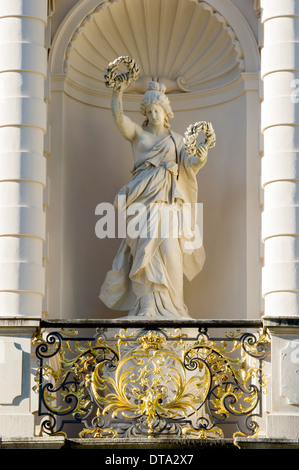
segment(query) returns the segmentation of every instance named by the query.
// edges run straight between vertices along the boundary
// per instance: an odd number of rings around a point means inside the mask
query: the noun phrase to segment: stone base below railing
[[[122,320],[101,320],[95,321],[75,320],[67,321],[57,320],[47,321],[36,318],[0,318],[1,368],[0,378],[7,385],[3,388],[0,403],[0,449],[101,449],[105,450],[138,449],[188,449],[192,451],[211,449],[242,449],[299,448],[299,373],[299,318],[264,318],[260,320],[188,320],[177,323],[163,321],[163,327],[175,327],[204,329],[205,328],[217,329],[240,328],[259,329],[269,332],[271,339],[271,356],[267,357],[265,372],[268,380],[267,392],[263,397],[263,408],[261,412],[259,437],[246,438],[239,435],[229,440],[230,434],[226,434],[227,439],[184,439],[178,437],[149,439],[142,437],[138,439],[110,438],[66,438],[62,436],[52,436],[36,437],[39,433],[39,421],[35,426],[34,419],[38,410],[38,395],[32,392],[33,378],[30,377],[30,362],[34,360],[32,348],[32,338],[41,328],[52,329],[75,327],[94,330],[98,325],[102,328],[143,327],[145,322]],[[147,328],[157,327],[156,323],[148,321]]]
[[[199,452],[206,451],[229,451],[267,449],[299,449],[299,440],[295,439],[244,438],[240,437],[233,439],[200,440],[194,439],[108,439],[67,439],[62,436],[53,436],[51,437],[15,438],[4,438],[0,439],[0,449],[15,450],[31,449],[44,450],[96,450],[107,451],[107,457],[111,455],[111,451],[115,451],[115,455],[121,456],[124,450],[124,455],[128,455],[127,451],[133,450],[132,455],[138,456],[138,453],[153,451],[153,455],[158,455],[154,452],[164,450],[174,455],[174,453],[187,456],[186,452],[191,453],[187,455],[195,455]]]

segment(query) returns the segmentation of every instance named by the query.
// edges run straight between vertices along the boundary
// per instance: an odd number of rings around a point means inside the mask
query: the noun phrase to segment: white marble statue
[[[182,216],[184,206],[190,208],[193,216],[197,197],[196,173],[206,163],[209,145],[200,144],[195,151],[187,152],[185,144],[188,139],[187,132],[184,138],[170,129],[169,120],[173,115],[169,100],[165,93],[165,87],[156,81],[150,83],[141,103],[141,112],[146,118],[141,127],[124,114],[122,102],[123,92],[129,81],[127,76],[113,85],[112,104],[112,114],[118,129],[125,139],[131,142],[135,163],[133,168],[131,181],[119,191],[114,206],[119,210],[125,210],[127,231],[104,282],[99,297],[109,308],[128,312],[129,316],[160,318],[189,317],[183,294],[183,274],[190,280],[200,272],[205,260],[205,252],[193,218]],[[206,134],[211,136],[214,132],[211,124],[204,123]],[[138,226],[138,232],[132,236],[132,226]],[[193,136],[189,127],[189,142]],[[118,202],[122,200],[122,208]]]

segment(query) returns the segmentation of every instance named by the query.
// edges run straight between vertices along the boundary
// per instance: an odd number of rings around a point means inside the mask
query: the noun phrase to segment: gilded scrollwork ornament
[[[35,390],[39,395],[39,414],[43,419],[40,430],[48,434],[63,434],[64,420],[81,425],[80,437],[108,438],[121,437],[144,437],[153,438],[161,436],[192,438],[223,438],[222,425],[229,421],[237,426],[236,435],[255,436],[260,428],[254,417],[259,415],[259,407],[266,380],[263,370],[263,362],[269,345],[267,337],[260,332],[257,336],[252,333],[229,332],[221,339],[210,338],[207,331],[200,330],[194,338],[179,329],[124,329],[105,332],[99,330],[95,336],[84,341],[73,333],[67,337],[65,332],[41,333],[36,339],[36,354],[41,366],[37,369]]]

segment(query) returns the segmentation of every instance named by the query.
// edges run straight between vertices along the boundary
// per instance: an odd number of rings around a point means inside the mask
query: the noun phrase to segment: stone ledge
[[[40,324],[40,318],[38,317],[26,317],[22,316],[18,317],[12,317],[14,316],[10,317],[0,317],[0,329],[19,329],[17,328],[26,329],[34,329],[39,328]]]
[[[234,443],[238,449],[244,449],[299,449],[299,439],[291,439],[269,438],[235,438]]]
[[[265,328],[282,328],[280,327],[289,328],[298,328],[299,330],[299,318],[297,317],[263,317],[263,324]]]
[[[213,328],[259,328],[263,326],[262,320],[240,319],[233,319],[229,320],[223,319],[197,319],[191,318],[165,319],[134,317],[125,317],[113,319],[62,319],[41,319],[40,321],[41,327],[48,328],[96,328],[94,327],[109,328],[136,327],[144,328],[159,327],[171,327],[200,328],[204,327]]]
[[[172,438],[148,439],[144,438],[136,439],[127,438],[111,439],[107,438],[103,439],[85,438],[76,438],[72,439],[66,439],[65,446],[66,448],[75,449],[103,449],[107,450],[134,449],[147,450],[154,449],[179,450],[187,449],[185,450],[195,451],[200,449],[209,450],[217,449],[226,450],[237,449],[232,439],[196,439]]]
[[[22,438],[14,437],[4,437],[0,438],[0,449],[61,449],[65,444],[65,438],[62,436],[50,436],[48,437],[20,437]]]
[[[67,439],[62,436],[48,436],[46,437],[6,437],[0,438],[0,450],[4,449],[17,450],[74,450],[127,451],[131,450],[146,451],[157,450],[176,451],[188,451],[193,452],[210,451],[227,451],[280,449],[299,449],[299,439],[261,438],[254,438],[238,437],[234,439],[170,439],[166,438],[156,439],[109,439],[79,438]]]

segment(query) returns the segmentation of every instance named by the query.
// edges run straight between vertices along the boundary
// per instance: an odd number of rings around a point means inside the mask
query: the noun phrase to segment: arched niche
[[[141,66],[140,80],[126,93],[124,103],[125,111],[134,119],[141,123],[143,118],[139,113],[139,103],[148,81],[153,78],[163,80],[167,86],[175,117],[171,123],[173,130],[183,134],[189,124],[201,120],[212,121],[217,135],[217,146],[212,150],[207,165],[198,173],[199,201],[203,203],[204,219],[204,242],[208,258],[203,271],[191,283],[185,282],[185,300],[193,318],[242,318],[259,316],[260,304],[259,226],[260,222],[258,129],[259,121],[258,82],[259,58],[256,41],[244,17],[228,0],[211,0],[204,2],[189,0],[118,0],[112,1],[84,0],[77,3],[60,26],[54,39],[50,56],[51,96],[49,107],[49,122],[51,130],[51,154],[48,160],[48,174],[50,185],[48,220],[49,243],[48,286],[48,311],[50,317],[73,318],[113,318],[123,315],[106,308],[98,298],[100,287],[120,243],[118,239],[100,239],[96,237],[95,226],[99,216],[95,216],[95,207],[102,202],[113,202],[115,194],[129,179],[133,161],[130,146],[118,133],[111,116],[110,107],[111,91],[104,86],[103,74],[108,62],[121,55],[131,55]]]

